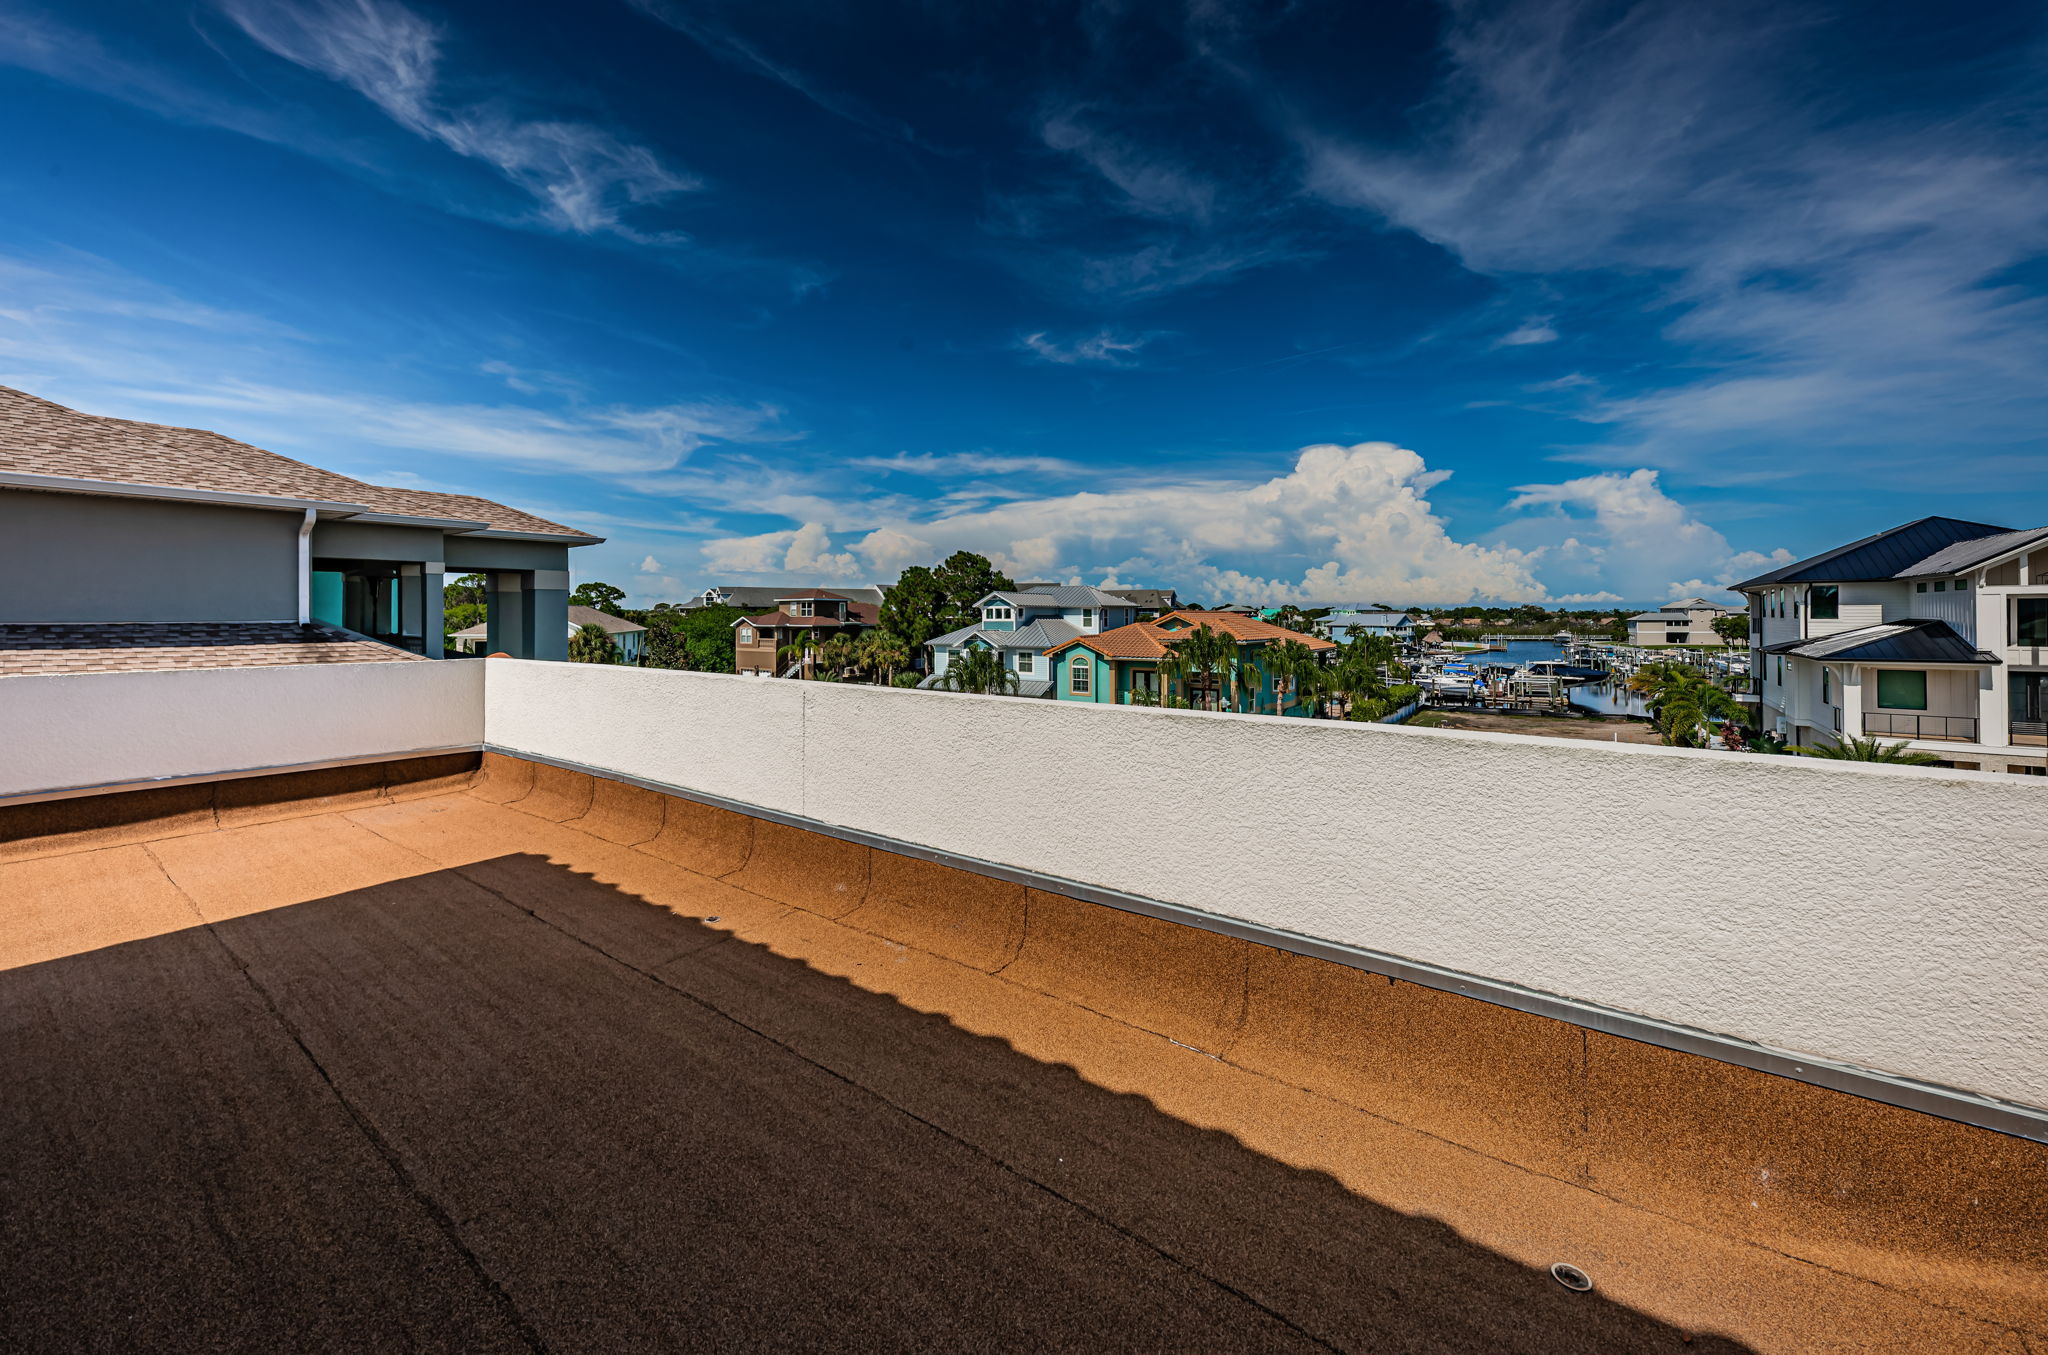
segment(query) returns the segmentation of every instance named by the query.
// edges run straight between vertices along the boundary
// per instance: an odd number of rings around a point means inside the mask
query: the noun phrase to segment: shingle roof
[[[0,676],[361,662],[428,661],[422,656],[319,623],[302,626],[289,622],[254,623],[80,623],[0,625]]]
[[[848,618],[826,617],[800,617],[779,611],[743,617],[733,623],[735,627],[744,624],[765,627],[825,628],[859,626],[875,626],[878,622],[878,608],[872,605],[858,602],[848,602]]]
[[[1942,620],[1907,620],[1855,629],[1813,639],[1786,642],[1767,647],[1763,652],[1801,658],[1872,662],[1989,665],[2000,664],[1998,657],[1976,649]]]
[[[1781,567],[1732,586],[1737,590],[1794,582],[1888,579],[1942,571],[1920,567],[1962,543],[2015,534],[2006,527],[1936,516],[1920,519]]]
[[[59,478],[360,505],[379,513],[480,523],[487,530],[584,537],[585,533],[479,497],[374,485],[303,463],[214,432],[86,414],[13,388],[0,386],[0,470]]]

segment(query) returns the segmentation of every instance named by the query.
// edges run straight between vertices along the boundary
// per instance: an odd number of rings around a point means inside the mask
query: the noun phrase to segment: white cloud
[[[1026,335],[1019,340],[1019,347],[1046,362],[1061,365],[1086,365],[1116,367],[1132,367],[1137,354],[1157,336],[1149,334],[1123,335],[1110,328],[1105,328],[1092,335],[1064,342],[1056,340],[1043,331]]]
[[[666,567],[651,553],[645,556],[638,566],[638,572],[647,575],[660,575],[664,573]]]
[[[1546,344],[1557,341],[1560,337],[1559,333],[1545,318],[1530,318],[1515,329],[1496,340],[1495,347],[1508,347]]]
[[[1456,541],[1430,507],[1426,492],[1443,479],[1415,453],[1386,442],[1304,447],[1284,474],[1260,480],[1190,480],[1044,497],[972,510],[875,523],[856,549],[877,573],[964,547],[984,553],[1016,577],[1164,580],[1193,595],[1267,602],[1330,600],[1384,593],[1410,598],[1543,597],[1530,552]],[[798,568],[796,556],[833,562],[821,523],[811,522],[804,529],[714,541],[705,546],[706,565],[714,572],[771,572]],[[799,553],[796,540],[808,532],[810,541]]]
[[[440,70],[442,35],[432,24],[405,6],[384,0],[221,0],[223,11],[253,39],[278,56],[351,87],[407,131],[489,166],[539,202],[543,219],[557,228],[584,234],[609,232],[646,240],[624,218],[632,210],[699,188],[697,179],[668,167],[654,151],[584,122],[519,117],[499,103],[462,103],[442,96]]]
[[[982,452],[932,453],[917,454],[902,452],[889,457],[854,458],[849,464],[864,468],[908,473],[940,478],[968,475],[1000,475],[1023,474],[1068,475],[1084,473],[1087,468],[1076,462],[1052,457],[1013,455]]]
[[[1624,596],[1645,601],[1656,595],[1673,596],[1689,591],[1717,591],[1762,569],[1771,557],[1732,550],[1724,536],[1662,490],[1656,470],[1640,468],[1632,472],[1590,475],[1555,484],[1523,485],[1508,506],[1510,510],[1549,509],[1558,530],[1570,532],[1548,552],[1550,577],[1610,584]],[[1619,600],[1604,595],[1591,600]],[[1782,549],[1775,556],[1792,558]]]
[[[1450,6],[1444,79],[1424,108],[1424,145],[1393,153],[1325,125],[1298,132],[1313,192],[1370,211],[1441,245],[1475,271],[1506,277],[1599,271],[1629,274],[1658,286],[1671,340],[1686,347],[1692,370],[1652,393],[1591,401],[1578,414],[1617,430],[1616,461],[1701,464],[1718,472],[1772,468],[1783,459],[1773,440],[1801,438],[1808,468],[1822,464],[1830,446],[1895,445],[1901,474],[1917,474],[1920,444],[2017,443],[2035,437],[2048,407],[2048,307],[2013,285],[2009,271],[2048,250],[2048,148],[2032,131],[2040,84],[2020,55],[1976,69],[1961,105],[1909,117],[1846,114],[1808,45],[1839,19],[1801,4],[1615,5],[1584,0],[1506,0],[1502,4]],[[1859,450],[1858,474],[1884,469]]]

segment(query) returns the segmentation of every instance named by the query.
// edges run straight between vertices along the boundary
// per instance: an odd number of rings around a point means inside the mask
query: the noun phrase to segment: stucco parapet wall
[[[2036,868],[2048,846],[2048,786],[1994,774],[1898,768],[1479,733],[1067,703],[494,659],[487,664],[486,741],[494,746],[1144,899],[1778,1051],[2025,1106],[2048,1103],[2048,922]]]
[[[484,665],[480,659],[424,662],[409,658],[392,662],[0,676],[0,801],[307,767],[479,747],[483,731]]]

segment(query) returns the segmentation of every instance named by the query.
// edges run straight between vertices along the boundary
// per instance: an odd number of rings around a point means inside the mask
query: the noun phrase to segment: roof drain
[[[306,508],[298,533],[297,542],[297,621],[300,626],[306,626],[310,620],[310,535],[316,521],[317,511],[312,508]]]
[[[1566,1288],[1579,1292],[1587,1292],[1593,1288],[1593,1282],[1587,1274],[1578,1268],[1569,1264],[1560,1262],[1550,1266],[1550,1275]]]

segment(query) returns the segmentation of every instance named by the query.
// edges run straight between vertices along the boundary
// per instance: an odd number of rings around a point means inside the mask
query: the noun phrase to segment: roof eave
[[[562,532],[554,533],[486,528],[452,533],[466,538],[511,541],[519,541],[566,545],[572,547],[578,547],[603,543],[607,538],[576,532]]]
[[[0,486],[118,497],[129,497],[286,511],[312,510],[324,514],[351,518],[375,514],[376,510],[364,504],[281,495],[267,495],[38,474],[0,469]]]

